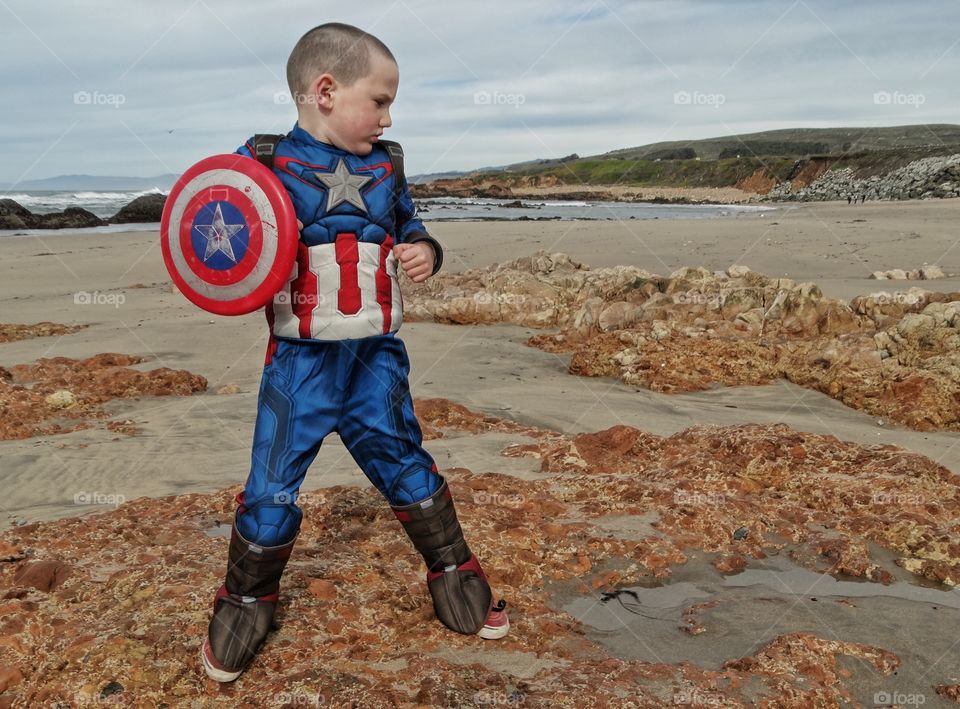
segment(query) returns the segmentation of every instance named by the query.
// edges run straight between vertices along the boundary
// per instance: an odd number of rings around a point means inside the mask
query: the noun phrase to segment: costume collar
[[[336,152],[345,155],[349,153],[331,144],[321,141],[317,139],[305,129],[300,126],[297,121],[288,136],[294,140],[309,145],[322,147],[328,150]]]

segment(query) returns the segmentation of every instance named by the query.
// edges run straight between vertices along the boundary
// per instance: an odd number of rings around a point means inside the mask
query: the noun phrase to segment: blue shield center
[[[216,270],[228,270],[244,259],[249,243],[249,229],[239,209],[228,201],[212,201],[198,211],[192,223],[191,236],[192,247],[196,256],[206,267]]]

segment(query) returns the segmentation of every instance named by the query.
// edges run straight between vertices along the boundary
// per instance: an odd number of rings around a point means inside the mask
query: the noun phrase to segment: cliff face
[[[739,180],[735,185],[738,189],[759,194],[767,194],[776,184],[776,179],[765,169],[758,169],[752,173],[749,177]]]
[[[542,198],[651,201],[642,193],[653,193],[659,188],[733,188],[779,201],[806,201],[839,200],[855,195],[872,200],[892,200],[960,197],[960,155],[928,157],[912,160],[902,154],[877,154],[813,156],[796,159],[778,158],[763,159],[748,155],[716,160],[633,161],[593,160],[580,171],[577,162],[557,173],[514,174],[505,172],[438,180],[413,187],[414,196],[420,198],[448,196],[454,197],[511,198],[535,195]],[[633,196],[624,196],[624,188],[633,189]]]
[[[716,636],[729,597],[686,604],[672,624],[648,618],[645,633],[666,633],[658,651],[683,647],[683,662],[639,661],[606,645],[611,633],[596,633],[566,610],[573,598],[601,608],[624,589],[668,585],[694,555],[709,555],[716,573],[728,574],[776,554],[819,572],[887,582],[916,573],[956,584],[960,550],[950,530],[960,513],[955,478],[929,459],[889,446],[859,446],[778,426],[695,427],[664,439],[627,426],[572,436],[478,414],[443,399],[416,402],[427,437],[499,434],[516,438],[503,455],[539,460],[539,473],[530,480],[457,468],[445,469],[472,549],[511,610],[512,634],[495,643],[449,633],[434,618],[420,563],[383,500],[371,489],[332,487],[300,496],[306,519],[284,580],[278,626],[251,667],[235,684],[220,686],[206,679],[197,662],[214,591],[223,577],[235,487],[216,494],[135,500],[105,514],[20,527],[0,537],[0,706],[298,706],[465,706],[505,703],[536,707],[663,706],[692,695],[728,706],[808,707],[854,701],[858,681],[910,676],[897,651],[895,632],[881,645],[853,641],[838,623],[831,630],[786,628],[764,636],[744,655],[721,650],[737,633]],[[958,688],[943,681],[947,668],[927,674],[918,691],[954,697]],[[934,648],[955,626],[942,623],[924,641]],[[705,661],[703,649],[720,650],[723,662]],[[782,611],[797,603],[796,596],[784,595]]]

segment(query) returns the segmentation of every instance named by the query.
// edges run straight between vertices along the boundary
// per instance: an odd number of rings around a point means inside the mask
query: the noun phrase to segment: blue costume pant
[[[415,416],[408,385],[409,362],[404,343],[392,333],[363,339],[332,341],[277,341],[273,356],[263,369],[254,435],[251,470],[245,488],[242,508],[246,508],[237,518],[238,529],[246,540],[267,546],[284,544],[296,536],[302,514],[294,501],[308,469],[326,436],[336,430],[359,467],[392,506],[408,505],[431,496],[443,484],[431,456],[422,448],[422,433]]]

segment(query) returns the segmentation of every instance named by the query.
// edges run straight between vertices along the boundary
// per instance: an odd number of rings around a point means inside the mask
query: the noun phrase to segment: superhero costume
[[[296,124],[289,134],[267,146],[255,136],[236,152],[268,163],[288,191],[302,225],[296,262],[286,283],[265,310],[271,333],[260,387],[250,474],[238,504],[232,533],[226,582],[217,592],[203,660],[208,675],[221,682],[235,679],[252,659],[269,631],[278,599],[280,578],[294,544],[303,514],[296,504],[297,492],[326,435],[336,430],[356,462],[389,503],[428,568],[427,581],[438,619],[456,632],[501,638],[509,628],[502,601],[495,608],[485,575],[463,538],[448,487],[425,449],[408,388],[409,360],[403,343],[395,334],[402,321],[402,302],[397,279],[397,260],[392,251],[394,244],[427,241],[435,251],[435,274],[442,264],[442,248],[426,231],[410,197],[402,173],[402,151],[397,144],[381,140],[368,155],[360,157],[319,141]]]

